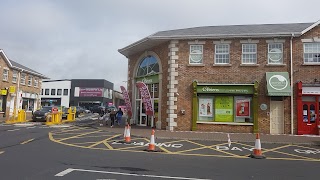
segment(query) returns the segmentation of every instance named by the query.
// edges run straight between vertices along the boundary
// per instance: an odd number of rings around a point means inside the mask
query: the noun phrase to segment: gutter
[[[291,133],[293,136],[293,120],[294,114],[293,107],[294,109],[293,104],[293,86],[294,88],[293,81],[293,43],[292,43],[294,36],[294,34],[292,33],[290,41],[290,73],[291,92],[290,100],[291,102],[290,101],[291,107]]]

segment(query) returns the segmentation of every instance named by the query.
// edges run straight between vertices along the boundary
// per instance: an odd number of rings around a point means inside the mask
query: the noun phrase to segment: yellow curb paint
[[[35,139],[30,139],[28,140],[27,140],[19,144],[26,144],[34,140]]]

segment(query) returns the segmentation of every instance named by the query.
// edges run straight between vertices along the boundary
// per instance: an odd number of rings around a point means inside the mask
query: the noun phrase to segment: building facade
[[[41,102],[42,106],[54,105],[67,107],[74,106],[80,106],[88,108],[97,105],[102,106],[106,106],[111,103],[112,105],[114,100],[113,95],[114,94],[113,87],[113,83],[106,80],[100,79],[72,79],[68,80],[49,80],[43,81],[43,84],[41,92]]]
[[[24,109],[29,115],[36,109],[40,107],[40,92],[42,80],[47,77],[39,73],[8,58],[5,53],[1,48],[0,51],[0,71],[2,74],[2,79],[0,85],[1,90],[0,101],[0,113],[9,118],[8,113],[11,117],[15,111],[16,114],[18,109]]]
[[[132,101],[133,109],[133,120],[135,124],[149,125],[148,121],[153,121],[158,128],[172,130],[192,130],[232,132],[242,132],[246,133],[257,132],[272,134],[317,134],[320,116],[320,84],[318,80],[320,76],[320,29],[319,22],[309,23],[219,26],[202,27],[165,31],[157,32],[118,51],[128,58],[128,91]],[[135,84],[141,80],[147,84],[154,103],[155,117],[144,116],[143,104]]]

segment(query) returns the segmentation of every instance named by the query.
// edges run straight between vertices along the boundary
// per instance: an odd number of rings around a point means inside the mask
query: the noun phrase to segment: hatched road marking
[[[131,143],[124,143],[123,134],[118,134],[86,127],[73,127],[70,129],[61,129],[49,133],[49,139],[54,142],[69,146],[88,149],[104,150],[121,151],[132,152],[149,153],[144,151],[148,146],[150,141],[147,138],[131,137]],[[160,153],[170,155],[207,156],[216,157],[243,158],[247,158],[252,152],[254,148],[254,142],[250,143],[244,143],[232,142],[232,144],[229,148],[228,142],[206,141],[176,140],[157,139],[155,144],[157,149],[162,151],[153,153]],[[313,161],[320,162],[320,149],[315,148],[315,146],[302,146],[290,144],[263,144],[262,153],[270,160],[285,160],[308,161]]]

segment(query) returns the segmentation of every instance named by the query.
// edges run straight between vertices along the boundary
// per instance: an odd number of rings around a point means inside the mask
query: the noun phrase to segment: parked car
[[[51,114],[52,106],[45,106],[40,109],[33,112],[32,120],[35,122],[46,122],[46,119],[49,114],[50,112]]]
[[[109,113],[113,110],[118,111],[116,107],[114,106],[107,106],[106,108],[108,113]]]
[[[104,112],[105,111],[105,107],[97,105],[96,105],[94,106],[93,106],[91,110],[93,114],[94,113],[100,113],[102,110]]]

